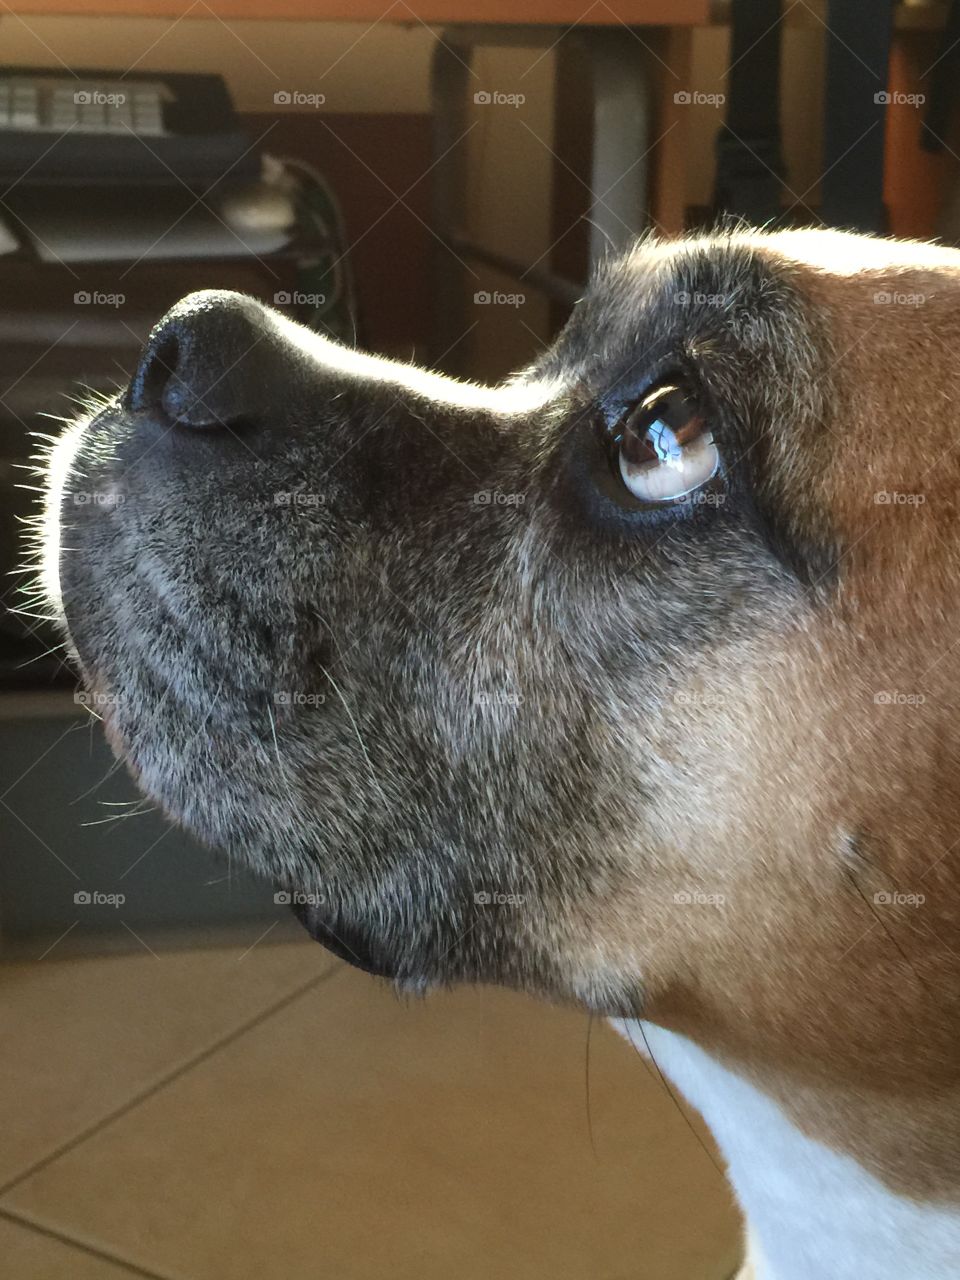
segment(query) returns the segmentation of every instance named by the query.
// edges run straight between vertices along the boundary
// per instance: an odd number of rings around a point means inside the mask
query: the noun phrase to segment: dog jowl
[[[491,980],[667,1028],[777,1091],[810,1097],[803,1128],[853,1151],[876,1175],[914,1194],[960,1194],[956,1108],[930,1131],[936,1101],[958,1089],[958,938],[953,844],[960,829],[957,456],[949,406],[960,402],[960,253],[813,231],[646,243],[602,271],[545,357],[501,387],[479,388],[335,346],[241,295],[204,292],[185,299],[156,326],[128,389],[71,428],[49,454],[44,579],[111,740],[143,790],[203,841],[247,860],[299,898],[307,927],[346,958],[404,984]],[[908,1093],[914,1104],[907,1128],[874,1124],[859,1150],[868,1102]],[[925,299],[910,309],[882,303],[903,291]]]

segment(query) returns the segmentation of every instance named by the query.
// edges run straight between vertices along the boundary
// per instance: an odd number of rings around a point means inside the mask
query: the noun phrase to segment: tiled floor
[[[465,990],[407,1004],[380,983],[339,965],[312,943],[55,960],[0,967],[0,1275],[10,1280],[122,1280],[133,1275],[176,1280],[611,1280],[726,1280],[738,1257],[738,1225],[724,1183],[663,1086],[632,1050],[601,1024],[594,1024],[590,1046],[589,1131],[585,1065],[587,1019],[507,993]]]

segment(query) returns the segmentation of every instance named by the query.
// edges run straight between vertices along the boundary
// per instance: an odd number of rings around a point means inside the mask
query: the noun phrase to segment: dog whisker
[[[369,773],[370,779],[385,805],[389,807],[389,803],[377,776],[358,725],[342,691],[330,672],[328,668],[321,666],[320,669],[331,685],[338,697],[351,724]]]

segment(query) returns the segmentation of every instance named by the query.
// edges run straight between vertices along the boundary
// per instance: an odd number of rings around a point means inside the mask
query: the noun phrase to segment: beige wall
[[[351,23],[261,22],[209,19],[132,19],[4,16],[0,21],[4,62],[21,65],[65,63],[72,67],[101,66],[142,71],[217,71],[226,78],[239,110],[247,112],[271,111],[275,91],[283,89],[326,95],[322,110],[339,113],[399,111],[422,113],[428,111],[428,69],[433,36],[419,22],[407,27],[383,23],[370,27]]]
[[[524,97],[520,106],[471,103],[469,122],[475,126],[471,132],[467,206],[468,234],[492,249],[530,264],[538,260],[550,244],[554,71],[554,57],[534,48],[506,49],[476,49],[473,89]],[[472,362],[476,377],[495,377],[536,357],[548,333],[548,304],[541,294],[527,284],[486,267],[476,267],[476,288],[524,297],[519,305],[472,306],[473,289],[468,291],[467,319],[477,325],[471,336]]]

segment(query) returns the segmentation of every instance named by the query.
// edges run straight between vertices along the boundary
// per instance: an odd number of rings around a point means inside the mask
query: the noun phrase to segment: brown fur
[[[406,983],[493,979],[612,1014],[638,1014],[684,1033],[777,1098],[807,1133],[851,1155],[899,1193],[960,1203],[960,849],[959,587],[960,253],[817,233],[728,236],[645,247],[607,269],[552,351],[520,384],[545,387],[542,406],[511,414],[494,407],[455,409],[405,388],[403,371],[344,373],[332,348],[304,355],[285,329],[250,301],[189,301],[157,331],[129,400],[106,408],[67,442],[71,488],[119,485],[129,500],[113,510],[71,506],[51,487],[53,557],[64,524],[59,576],[67,622],[88,680],[111,693],[110,731],[146,791],[206,840],[246,857],[291,887],[324,891],[310,928]],[[692,369],[714,405],[733,496],[713,519],[650,529],[596,495],[612,483],[594,459],[594,422],[612,397],[636,395],[660,367]],[[149,390],[161,353],[206,326],[218,314],[257,350],[246,385],[283,387],[279,405],[225,437],[196,439],[162,418]],[[273,509],[271,494],[308,485],[325,499],[291,521]],[[527,502],[498,511],[470,506],[476,489],[523,492]],[[283,688],[322,691],[323,705],[269,710]],[[519,894],[520,906],[476,906],[477,889]],[[877,903],[875,894],[924,895],[922,903]]]

